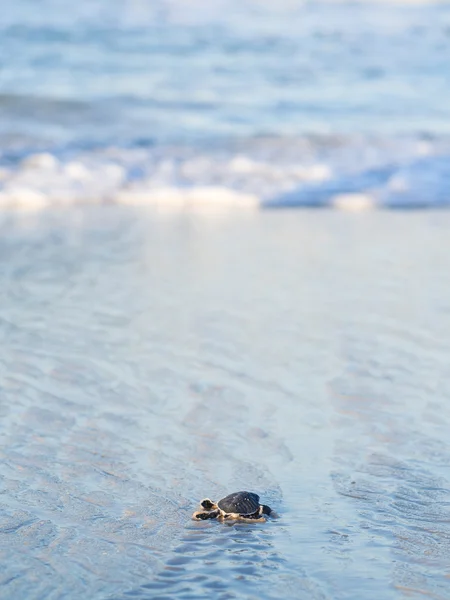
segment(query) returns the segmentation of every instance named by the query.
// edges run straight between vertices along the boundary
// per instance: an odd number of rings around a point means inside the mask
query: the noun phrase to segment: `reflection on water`
[[[212,594],[221,599],[234,598],[245,596],[259,598],[279,598],[274,589],[272,594],[267,589],[267,581],[275,580],[280,587],[279,591],[286,590],[284,580],[294,576],[286,567],[286,560],[276,549],[276,543],[271,526],[249,525],[240,524],[231,526],[214,523],[204,524],[194,523],[186,527],[184,533],[180,534],[180,544],[166,561],[162,569],[156,574],[151,582],[145,584],[138,589],[128,592],[125,597],[150,598],[156,594],[160,597],[195,598],[210,598]]]
[[[6,598],[270,598],[333,599],[447,598],[450,507],[448,434],[449,420],[447,369],[449,314],[447,214],[349,215],[327,212],[233,214],[166,214],[104,207],[34,215],[2,215],[0,242],[0,596]],[[217,498],[238,488],[254,490],[282,516],[280,520],[251,525],[191,522],[190,515],[201,497]]]

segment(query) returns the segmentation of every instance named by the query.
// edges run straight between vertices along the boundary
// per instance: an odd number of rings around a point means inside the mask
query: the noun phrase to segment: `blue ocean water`
[[[214,198],[239,205],[435,206],[448,204],[450,137],[450,5],[446,3],[311,2],[248,0],[217,0],[209,4],[199,0],[80,0],[73,4],[58,0],[17,0],[0,17],[0,206],[90,202],[206,202]]]

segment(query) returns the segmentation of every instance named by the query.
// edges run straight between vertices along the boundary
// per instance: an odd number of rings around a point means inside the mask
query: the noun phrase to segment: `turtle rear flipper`
[[[216,518],[219,516],[220,512],[218,509],[216,510],[208,511],[204,512],[200,511],[193,514],[193,518],[196,520],[204,520]]]
[[[262,512],[261,507],[253,513],[246,515],[241,515],[239,519],[239,521],[246,522],[265,522],[266,518],[264,517]]]
[[[222,517],[224,520],[242,522],[264,522],[267,520],[262,516],[260,507],[254,513],[246,514],[233,513],[223,514]]]
[[[242,517],[246,520],[257,520],[262,521],[262,522],[266,520],[262,515],[263,515],[263,511],[261,506],[253,513]]]

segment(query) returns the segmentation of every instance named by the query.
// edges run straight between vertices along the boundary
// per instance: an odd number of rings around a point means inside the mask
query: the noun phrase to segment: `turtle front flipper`
[[[193,515],[193,519],[196,520],[204,520],[216,518],[220,515],[220,510],[216,509],[218,510],[213,510],[205,512],[199,511],[194,513]]]

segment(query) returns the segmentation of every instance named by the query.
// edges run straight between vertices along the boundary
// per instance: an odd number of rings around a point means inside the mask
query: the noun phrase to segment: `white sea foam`
[[[368,194],[362,194],[354,193],[352,194],[338,194],[331,199],[330,205],[338,209],[346,211],[356,212],[368,210],[377,207],[373,197]]]
[[[204,186],[206,187],[197,186],[199,187],[185,188],[168,187],[152,188],[130,189],[119,191],[115,198],[117,202],[121,204],[140,205],[156,205],[162,208],[218,208],[234,207],[239,208],[258,208],[260,201],[256,195],[242,193],[223,187]]]
[[[352,211],[380,207],[419,207],[450,206],[450,150],[444,142],[435,143],[416,140],[379,141],[375,143],[360,138],[351,140],[305,142],[282,139],[245,143],[241,147],[207,151],[191,148],[162,148],[142,150],[113,148],[75,155],[67,159],[48,153],[31,154],[15,164],[0,166],[0,209],[41,209],[46,207],[93,203],[112,203],[132,205],[151,205],[169,209],[229,208],[236,209],[264,207],[329,207]]]

